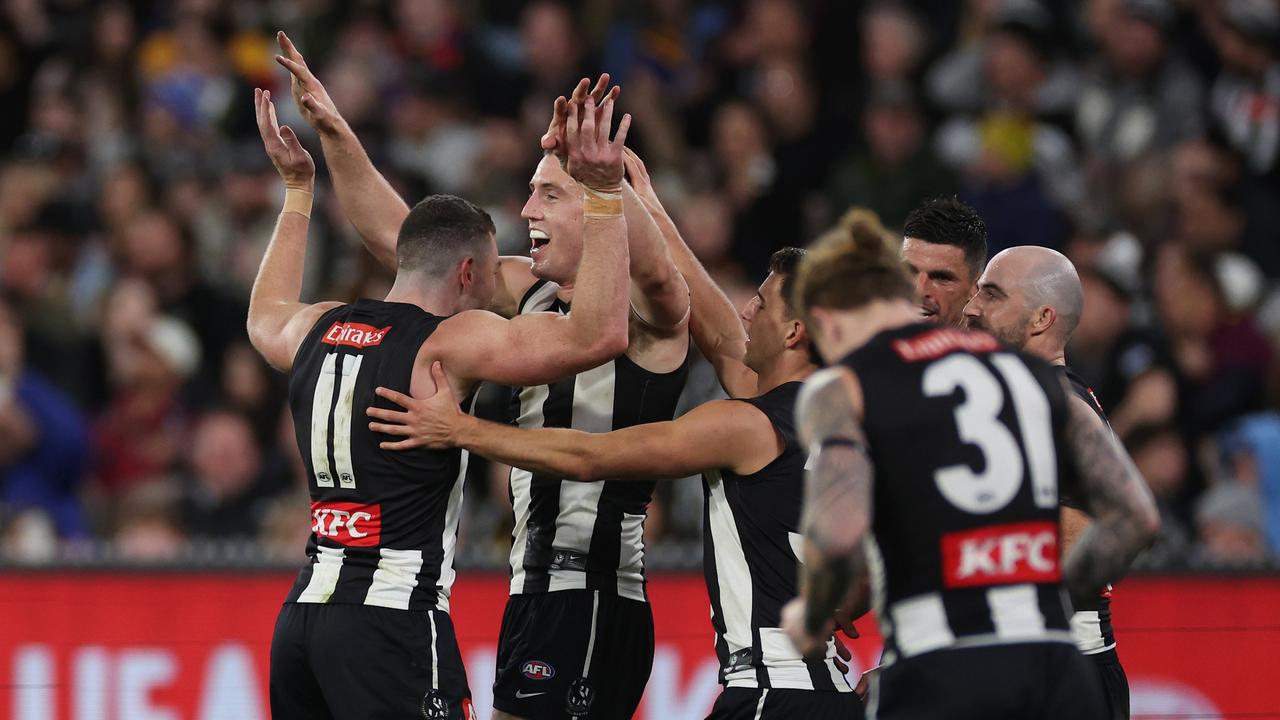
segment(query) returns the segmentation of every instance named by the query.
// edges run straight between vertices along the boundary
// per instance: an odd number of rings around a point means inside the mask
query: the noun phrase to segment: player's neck
[[[834,361],[845,356],[864,345],[879,333],[921,322],[918,306],[904,300],[878,300],[851,311],[842,312],[834,318],[839,330],[838,336],[825,351],[830,353],[827,359]]]
[[[1049,340],[1043,336],[1036,336],[1031,338],[1022,350],[1053,365],[1065,365],[1065,348],[1061,343]]]
[[[566,304],[571,305],[573,299],[575,287],[573,279],[564,283],[560,283],[557,293],[557,298]]]
[[[456,313],[459,308],[458,298],[445,287],[443,282],[424,281],[421,277],[408,277],[403,274],[398,274],[392,287],[386,296],[385,301],[415,305],[424,311],[433,315],[446,316]]]
[[[757,376],[757,393],[762,395],[788,382],[802,382],[819,368],[809,359],[807,350],[786,350],[772,363],[760,369]]]

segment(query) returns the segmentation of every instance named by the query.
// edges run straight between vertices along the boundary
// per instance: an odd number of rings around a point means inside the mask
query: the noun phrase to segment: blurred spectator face
[[[238,407],[247,410],[257,408],[266,401],[269,389],[268,368],[251,346],[243,342],[229,347],[224,358],[222,378],[222,389],[228,401]]]
[[[21,298],[28,299],[33,298],[40,294],[46,286],[50,271],[50,238],[40,233],[29,230],[12,235],[0,255],[0,284],[11,293]]]
[[[136,40],[135,33],[136,29],[133,17],[127,6],[117,3],[109,3],[100,7],[93,30],[93,40],[98,62],[109,64],[120,62],[126,58]]]
[[[1199,530],[1201,543],[1213,560],[1230,563],[1250,563],[1264,561],[1267,553],[1263,532],[1265,520],[1261,508],[1262,500],[1254,490],[1230,481],[1221,481],[1209,489],[1197,502],[1196,521]]]
[[[712,143],[714,151],[722,166],[728,168],[736,167],[749,162],[757,156],[765,152],[767,147],[767,133],[757,113],[747,104],[736,102],[730,102],[720,107],[713,118],[712,129]]]
[[[1178,211],[1179,235],[1189,248],[1203,250],[1225,250],[1234,249],[1244,228],[1244,216],[1240,209],[1229,204],[1222,194],[1211,188],[1207,188],[1203,191],[1180,198]]]
[[[535,276],[562,284],[571,283],[576,275],[582,249],[583,215],[583,190],[566,171],[554,155],[546,155],[538,165],[531,181],[531,193],[520,215],[528,222],[530,232],[532,269]]]
[[[13,313],[12,309],[7,302],[0,301],[0,378],[13,380],[21,371],[24,352],[24,341],[22,329]]]
[[[1154,288],[1157,308],[1170,334],[1177,336],[1206,338],[1216,325],[1220,305],[1218,295],[1209,278],[1191,270],[1185,251],[1178,246],[1168,245],[1160,249],[1156,264]]]
[[[808,30],[807,23],[796,3],[791,0],[757,0],[748,7],[747,24],[759,50],[762,55],[785,54],[794,54],[803,51],[808,41]]]
[[[399,0],[395,4],[394,12],[397,30],[403,33],[416,44],[425,47],[432,45],[447,37],[454,31],[457,23],[456,9],[450,0]]]
[[[924,320],[950,326],[960,326],[964,321],[964,307],[974,293],[974,279],[965,260],[963,250],[958,246],[930,243],[920,239],[908,237],[903,242],[903,258],[915,279],[916,290]]]
[[[924,40],[923,33],[916,18],[905,8],[896,4],[878,4],[867,11],[862,22],[862,63],[871,82],[909,79],[919,62],[923,51]]]
[[[1104,48],[1113,65],[1124,74],[1134,77],[1142,77],[1155,70],[1164,58],[1166,47],[1164,36],[1159,29],[1150,23],[1122,11],[1115,13],[1114,19],[1104,30],[1102,37]]]
[[[1172,428],[1157,431],[1135,443],[1131,443],[1130,450],[1135,464],[1147,482],[1153,494],[1160,499],[1173,499],[1181,492],[1187,468],[1188,459],[1185,446],[1179,436]]]
[[[1045,75],[1042,61],[1028,44],[1027,40],[1011,32],[998,32],[990,38],[987,49],[986,66],[986,77],[995,95],[1002,100],[1024,109],[1028,107]]]
[[[730,246],[732,227],[732,212],[721,196],[710,194],[701,194],[690,197],[679,211],[680,223],[683,237],[697,256],[704,264],[714,265],[724,260]]]
[[[573,73],[577,69],[580,46],[574,35],[572,19],[566,6],[555,2],[539,2],[527,7],[521,19],[521,37],[527,63],[533,75],[544,82],[557,81]]]
[[[1090,273],[1084,273],[1080,276],[1084,298],[1084,306],[1079,324],[1072,337],[1074,343],[1085,348],[1101,348],[1110,346],[1128,327],[1130,320],[1130,308],[1125,299],[1118,295],[1100,279]]]
[[[757,98],[764,113],[780,137],[786,140],[793,140],[807,133],[812,127],[816,104],[815,97],[802,64],[793,58],[775,58],[764,63],[761,69]]]
[[[1266,45],[1253,41],[1229,28],[1223,28],[1216,36],[1220,56],[1224,65],[1230,70],[1243,75],[1256,75],[1265,72],[1271,63],[1273,55]]]
[[[142,213],[149,201],[149,188],[143,171],[136,165],[126,163],[114,166],[105,175],[98,201],[98,211],[107,230],[117,230],[123,228],[129,220]]]
[[[261,469],[261,455],[250,424],[242,415],[228,412],[212,412],[200,421],[193,435],[189,460],[193,473],[202,487],[214,497],[221,499],[235,497],[251,487]]]
[[[57,178],[49,166],[37,163],[23,162],[7,164],[0,171],[0,216],[5,226],[11,228],[24,225],[34,220],[41,206],[57,189]]]
[[[168,216],[157,212],[146,212],[128,224],[124,234],[123,250],[125,267],[129,271],[153,280],[163,279],[164,275],[180,272],[184,262],[183,240],[176,225]]]
[[[870,106],[864,114],[864,131],[873,157],[881,164],[890,167],[895,167],[915,154],[920,148],[924,140],[924,125],[917,108],[910,104],[879,104]]]
[[[338,61],[326,70],[325,85],[334,103],[352,126],[359,127],[380,116],[381,110],[377,94],[378,82],[363,65],[353,62]]]

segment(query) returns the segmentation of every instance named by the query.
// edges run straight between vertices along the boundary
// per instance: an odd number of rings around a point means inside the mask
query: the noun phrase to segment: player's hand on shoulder
[[[255,89],[255,112],[257,123],[267,154],[283,181],[286,188],[310,192],[314,189],[315,171],[315,164],[310,154],[301,144],[297,136],[289,126],[279,126],[270,92],[262,89]]]
[[[388,450],[405,450],[415,448],[443,449],[454,447],[457,428],[465,416],[449,384],[441,363],[437,361],[431,364],[431,375],[436,391],[430,396],[418,398],[383,387],[376,388],[375,393],[380,397],[402,407],[402,411],[373,407],[366,409],[367,415],[375,420],[369,423],[370,430],[405,439],[380,442],[380,448]]]

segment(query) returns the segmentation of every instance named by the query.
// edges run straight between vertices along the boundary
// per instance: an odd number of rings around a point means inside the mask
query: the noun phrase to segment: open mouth
[[[530,229],[529,236],[531,243],[531,252],[537,252],[549,244],[550,240],[549,235],[543,231]]]

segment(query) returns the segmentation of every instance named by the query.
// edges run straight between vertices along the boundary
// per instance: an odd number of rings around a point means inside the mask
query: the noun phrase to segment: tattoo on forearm
[[[1065,561],[1066,579],[1073,592],[1080,596],[1095,595],[1107,584],[1121,578],[1150,538],[1147,526],[1141,519],[1154,507],[1150,492],[1139,472],[1112,434],[1088,410],[1072,403],[1066,433],[1085,489],[1094,521],[1080,537]]]

